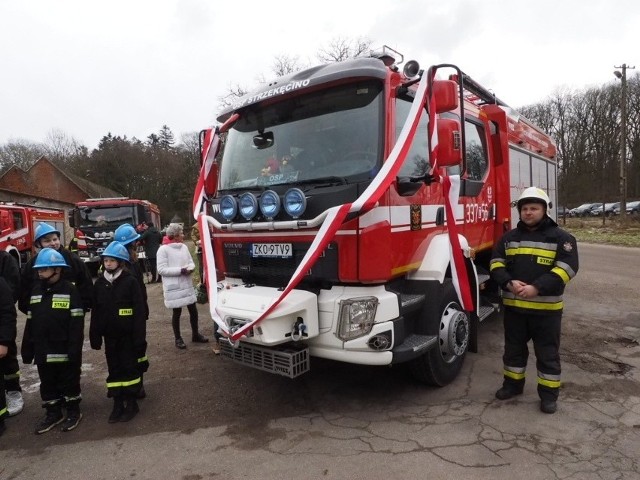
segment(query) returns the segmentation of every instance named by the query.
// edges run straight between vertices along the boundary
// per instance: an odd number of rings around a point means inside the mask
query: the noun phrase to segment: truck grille
[[[285,287],[310,246],[310,243],[292,243],[293,253],[290,258],[252,258],[251,253],[251,243],[224,243],[225,272],[227,276],[239,277],[246,283],[257,283],[264,286],[277,287]],[[336,243],[330,243],[311,270],[303,280],[307,284],[331,282],[338,282],[338,252]]]
[[[223,356],[231,359],[235,362],[257,369],[292,378],[299,376],[309,371],[310,367],[310,356],[308,347],[291,344],[287,344],[275,347],[266,348],[242,342],[235,348],[226,339],[221,339],[220,344],[220,351]]]

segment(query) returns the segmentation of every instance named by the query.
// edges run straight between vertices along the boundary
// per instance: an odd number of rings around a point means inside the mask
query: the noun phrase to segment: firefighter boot
[[[557,409],[558,389],[552,389],[539,386],[538,389],[539,396],[541,400],[540,406],[540,410],[544,413],[551,414],[555,413]]]
[[[38,423],[35,429],[35,434],[42,434],[47,432],[57,425],[63,421],[64,417],[60,405],[45,405],[46,410],[46,414],[44,418]]]
[[[548,399],[542,399],[540,405],[540,410],[544,413],[550,414],[554,414],[557,410],[557,402],[556,400]]]
[[[82,413],[80,411],[79,404],[78,402],[75,402],[67,404],[67,416],[62,425],[61,429],[64,433],[75,429],[78,425],[83,417]]]
[[[114,397],[114,403],[113,408],[108,419],[108,423],[115,423],[119,421],[124,412],[124,401],[122,397]]]
[[[119,417],[121,422],[127,422],[134,418],[139,411],[139,408],[135,397],[129,397],[126,399],[126,403],[123,414]]]
[[[524,382],[520,382],[516,383],[511,381],[507,381],[505,380],[502,387],[495,393],[495,397],[500,400],[506,400],[514,397],[523,393],[524,386]]]

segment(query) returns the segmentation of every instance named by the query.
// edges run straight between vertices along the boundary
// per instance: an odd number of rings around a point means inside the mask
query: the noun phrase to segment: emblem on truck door
[[[412,231],[419,230],[421,229],[422,220],[421,215],[421,205],[415,204],[410,205],[410,223],[411,227],[410,227]]]

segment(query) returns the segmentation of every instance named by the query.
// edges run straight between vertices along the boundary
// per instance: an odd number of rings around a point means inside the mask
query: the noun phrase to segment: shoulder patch
[[[563,249],[567,252],[571,252],[573,249],[574,248],[571,242],[565,242],[563,245]]]

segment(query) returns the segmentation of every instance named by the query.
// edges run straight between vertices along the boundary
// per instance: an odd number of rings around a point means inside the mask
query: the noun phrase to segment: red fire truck
[[[77,252],[80,257],[93,272],[97,271],[100,261],[100,254],[113,239],[114,233],[118,226],[128,223],[136,227],[140,226],[143,222],[153,222],[156,227],[160,225],[160,212],[156,205],[146,200],[133,199],[126,197],[113,197],[111,198],[94,198],[76,203],[75,207],[69,211],[69,222],[71,227],[76,229],[75,235],[77,240]],[[139,258],[144,258],[144,251],[139,251]]]
[[[52,208],[36,207],[30,205],[11,202],[0,202],[0,249],[9,252],[20,265],[28,261],[35,252],[33,242],[33,235],[38,222],[46,222],[61,232],[61,241],[64,242],[65,220],[64,210]]]
[[[477,326],[499,308],[499,288],[489,278],[490,251],[498,239],[518,221],[514,200],[528,186],[542,186],[553,200],[548,214],[555,219],[557,161],[555,145],[551,138],[454,65],[436,65],[424,72],[415,61],[407,62],[401,71],[402,56],[387,47],[370,57],[319,66],[282,77],[243,98],[218,116],[221,149],[202,156],[217,158],[207,179],[205,219],[212,232],[211,259],[219,276],[210,311],[229,340],[222,342],[222,353],[242,364],[293,378],[309,370],[311,356],[364,365],[392,365],[407,363],[417,379],[429,384],[444,386],[456,377],[468,351],[477,351]],[[448,204],[443,178],[459,179],[459,196],[454,205]],[[351,206],[340,223],[327,225],[328,217],[343,205]],[[462,282],[470,289],[471,304],[465,308],[457,287]],[[462,264],[455,264],[455,238],[460,244]],[[304,274],[292,284],[303,260]],[[207,147],[207,131],[202,131],[202,144]],[[209,264],[209,279],[215,278]]]

